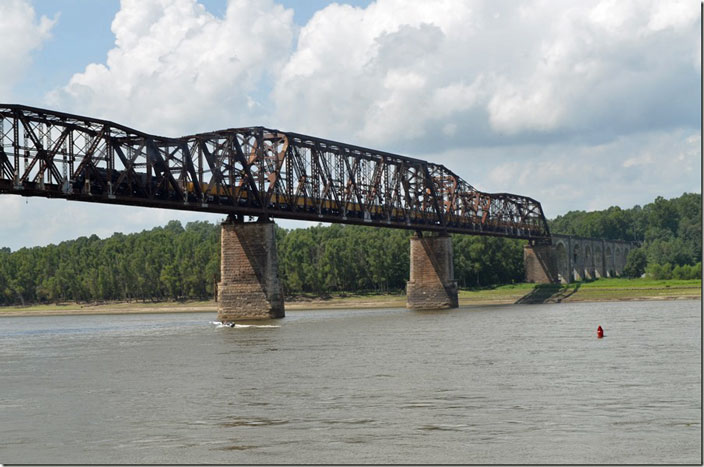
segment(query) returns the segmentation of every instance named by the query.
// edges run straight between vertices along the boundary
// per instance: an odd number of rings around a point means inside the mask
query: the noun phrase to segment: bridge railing
[[[528,197],[505,193],[485,193],[477,190],[444,166],[417,159],[304,135],[259,127],[237,128],[173,138],[150,135],[112,122],[24,106],[0,104],[0,193],[63,198],[75,200],[247,215],[510,237],[549,241],[550,235],[540,203]]]

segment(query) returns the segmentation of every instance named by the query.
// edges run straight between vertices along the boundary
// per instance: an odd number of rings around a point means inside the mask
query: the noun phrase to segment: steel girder
[[[505,193],[485,193],[477,190],[444,166],[425,161],[300,134],[258,127],[238,128],[173,138],[150,135],[112,122],[25,106],[0,104],[0,193],[221,213],[226,214],[271,217],[529,239],[549,243],[550,235],[540,203],[528,197]]]

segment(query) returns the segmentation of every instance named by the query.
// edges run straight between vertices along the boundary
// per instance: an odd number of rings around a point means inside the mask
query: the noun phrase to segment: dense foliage
[[[369,291],[382,292],[403,290],[409,275],[409,243],[410,231],[402,230],[340,225],[330,225],[288,231],[278,230],[279,269],[287,293],[308,292],[318,294],[345,291]],[[461,287],[521,281],[524,274],[522,255],[522,242],[495,238],[454,235],[453,240],[455,277]]]
[[[116,233],[105,241],[93,236],[46,247],[24,248],[12,253],[7,249],[0,250],[0,304],[73,301],[194,299],[212,298],[219,275],[219,226],[204,222],[188,223],[184,229],[178,221],[171,221],[167,226],[129,235]],[[333,225],[291,230],[276,228],[280,276],[287,294],[309,293],[319,295],[335,292],[354,292],[369,291],[382,292],[403,290],[409,275],[409,241],[411,231],[353,226]],[[455,273],[460,286],[469,286],[520,281],[523,276],[522,242],[482,237],[454,236]]]
[[[331,225],[286,231],[282,229],[277,230],[277,250],[279,261],[279,269],[286,294],[305,292],[323,294],[335,291],[380,291],[399,290],[405,286],[409,269],[409,240],[410,232],[404,230],[386,229],[340,225]]]
[[[6,248],[0,248],[0,305],[71,301],[197,299],[212,298],[219,275],[219,226],[206,222],[192,222],[183,227],[179,221],[171,221],[166,226],[128,235],[117,233],[104,240],[95,235],[44,247],[26,248],[13,252]],[[290,230],[276,228],[279,271],[287,295],[306,293],[322,295],[334,292],[382,292],[403,290],[409,275],[409,243],[410,231],[356,226],[332,225]],[[654,278],[701,278],[701,194],[685,194],[679,198],[670,200],[659,198],[648,205],[625,210],[616,207],[594,212],[573,211],[550,222],[551,230],[556,233],[641,241],[644,247],[630,252],[625,272],[634,278],[645,271]],[[520,282],[524,276],[522,241],[488,237],[453,235],[455,277],[461,287],[468,287]]]
[[[10,253],[6,250],[0,253],[0,304],[11,304],[40,302],[118,300],[159,300],[171,297],[184,297],[203,298],[212,296],[214,283],[219,272],[219,258],[218,229],[206,222],[191,222],[184,229],[178,221],[171,221],[165,227],[130,235],[118,233],[102,241],[95,235],[44,247],[26,248]]]
[[[641,248],[632,250],[627,259],[626,275],[638,278],[644,271],[654,279],[684,278],[701,278],[702,241],[702,203],[701,194],[686,193],[679,197],[668,200],[661,197],[642,207],[638,206],[624,210],[618,207],[612,207],[606,210],[589,212],[579,211],[572,211],[549,222],[551,232],[556,233],[599,238],[631,240],[641,242]]]

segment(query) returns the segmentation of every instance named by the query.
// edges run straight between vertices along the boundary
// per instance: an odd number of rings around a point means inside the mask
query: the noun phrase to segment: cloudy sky
[[[264,125],[426,159],[443,164],[483,191],[517,193],[539,199],[549,219],[572,210],[591,210],[647,204],[657,196],[673,197],[701,190],[700,121],[700,3],[696,1],[628,0],[579,1],[363,0],[336,3],[320,0],[61,0],[1,0],[0,5],[0,102],[25,104],[111,120],[155,134],[174,136],[221,128]],[[43,245],[94,233],[104,238],[116,231],[132,232],[165,224],[169,219],[218,221],[221,216],[141,208],[117,207],[0,195],[0,246],[19,247]],[[291,229],[307,224],[285,221],[280,224]]]

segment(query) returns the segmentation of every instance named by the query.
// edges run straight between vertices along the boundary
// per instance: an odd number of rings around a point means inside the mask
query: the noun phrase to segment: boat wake
[[[279,328],[279,325],[259,325],[247,324],[225,323],[217,321],[211,321],[211,324],[216,325],[216,328],[230,327],[231,328]]]

